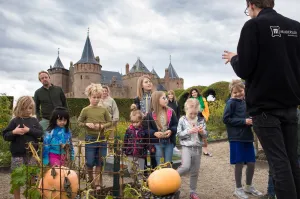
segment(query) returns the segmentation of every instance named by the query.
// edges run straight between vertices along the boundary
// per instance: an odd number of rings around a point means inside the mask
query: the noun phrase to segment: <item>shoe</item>
[[[243,188],[236,188],[234,194],[233,195],[240,199],[248,199],[248,197],[245,193]]]
[[[256,189],[255,188],[255,187],[251,185],[247,185],[244,187],[244,191],[249,194],[251,194],[255,196],[263,196],[263,194]]]
[[[260,199],[277,199],[275,198],[277,197],[272,195],[266,194],[261,197],[258,198]]]
[[[194,192],[190,193],[190,199],[200,199],[199,195]]]
[[[210,152],[204,153],[203,151],[203,155],[207,156],[212,157],[212,154]]]

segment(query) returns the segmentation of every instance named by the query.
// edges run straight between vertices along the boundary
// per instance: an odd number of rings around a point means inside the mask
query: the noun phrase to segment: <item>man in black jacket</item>
[[[40,124],[43,128],[44,132],[49,125],[49,121],[53,110],[57,107],[63,107],[67,108],[66,99],[66,98],[62,89],[61,87],[55,86],[51,83],[49,74],[45,71],[42,71],[38,73],[39,80],[43,85],[42,87],[37,90],[36,91],[34,95],[34,99],[36,106],[36,115],[39,120],[40,120]]]
[[[254,130],[258,137],[262,145],[268,160],[274,178],[276,195],[278,199],[286,198],[291,199],[300,198],[300,171],[297,160],[297,118],[296,111],[297,107],[300,103],[300,26],[299,22],[287,18],[279,14],[273,9],[274,5],[274,0],[246,0],[247,6],[245,14],[253,18],[246,22],[241,32],[237,50],[237,54],[227,51],[223,55],[223,59],[226,59],[226,63],[230,62],[235,72],[238,76],[246,81],[246,97],[247,109],[252,117]]]

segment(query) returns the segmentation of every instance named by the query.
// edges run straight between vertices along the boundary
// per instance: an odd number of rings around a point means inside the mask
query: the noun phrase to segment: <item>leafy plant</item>
[[[11,186],[10,193],[13,193],[15,189],[16,190],[25,185],[27,185],[25,191],[24,189],[23,195],[27,198],[32,198],[39,199],[41,196],[39,191],[37,188],[37,184],[36,184],[32,186],[27,186],[30,185],[31,185],[33,180],[34,179],[39,175],[40,171],[40,170],[38,167],[34,166],[27,166],[23,165],[21,166],[16,168],[12,171],[11,176],[11,183],[10,181]]]

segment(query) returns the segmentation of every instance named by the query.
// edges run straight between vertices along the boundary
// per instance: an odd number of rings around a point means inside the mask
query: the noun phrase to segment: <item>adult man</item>
[[[36,104],[36,115],[37,117],[40,121],[41,126],[42,126],[44,131],[45,131],[49,124],[49,120],[51,116],[52,111],[57,107],[59,106],[63,107],[67,107],[66,100],[66,98],[61,88],[52,84],[51,83],[49,74],[45,71],[41,71],[38,75],[39,80],[43,85],[42,87],[37,90],[36,91],[34,95],[34,100]]]
[[[278,199],[286,198],[291,199],[300,198],[300,171],[297,160],[297,118],[296,111],[297,107],[300,103],[300,24],[296,21],[287,18],[279,14],[273,9],[274,5],[274,0],[246,0],[247,6],[245,14],[253,18],[246,22],[241,32],[240,38],[237,50],[237,54],[227,51],[223,55],[223,59],[226,59],[226,63],[230,62],[236,74],[241,78],[246,80],[246,96],[247,108],[253,119],[253,126],[266,154],[274,181],[276,195]]]

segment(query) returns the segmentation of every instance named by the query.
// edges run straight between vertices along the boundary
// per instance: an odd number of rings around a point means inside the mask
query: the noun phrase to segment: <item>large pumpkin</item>
[[[76,197],[78,189],[79,189],[79,182],[78,177],[75,171],[69,169],[69,168],[61,166],[62,167],[54,167],[50,169],[45,173],[44,177],[40,180],[39,187],[43,199],[73,199]]]
[[[181,179],[179,173],[175,170],[171,168],[164,168],[157,170],[150,174],[149,178],[148,179],[148,185],[150,190],[154,195],[161,196],[167,195],[173,193],[174,193],[180,188],[181,184]]]

